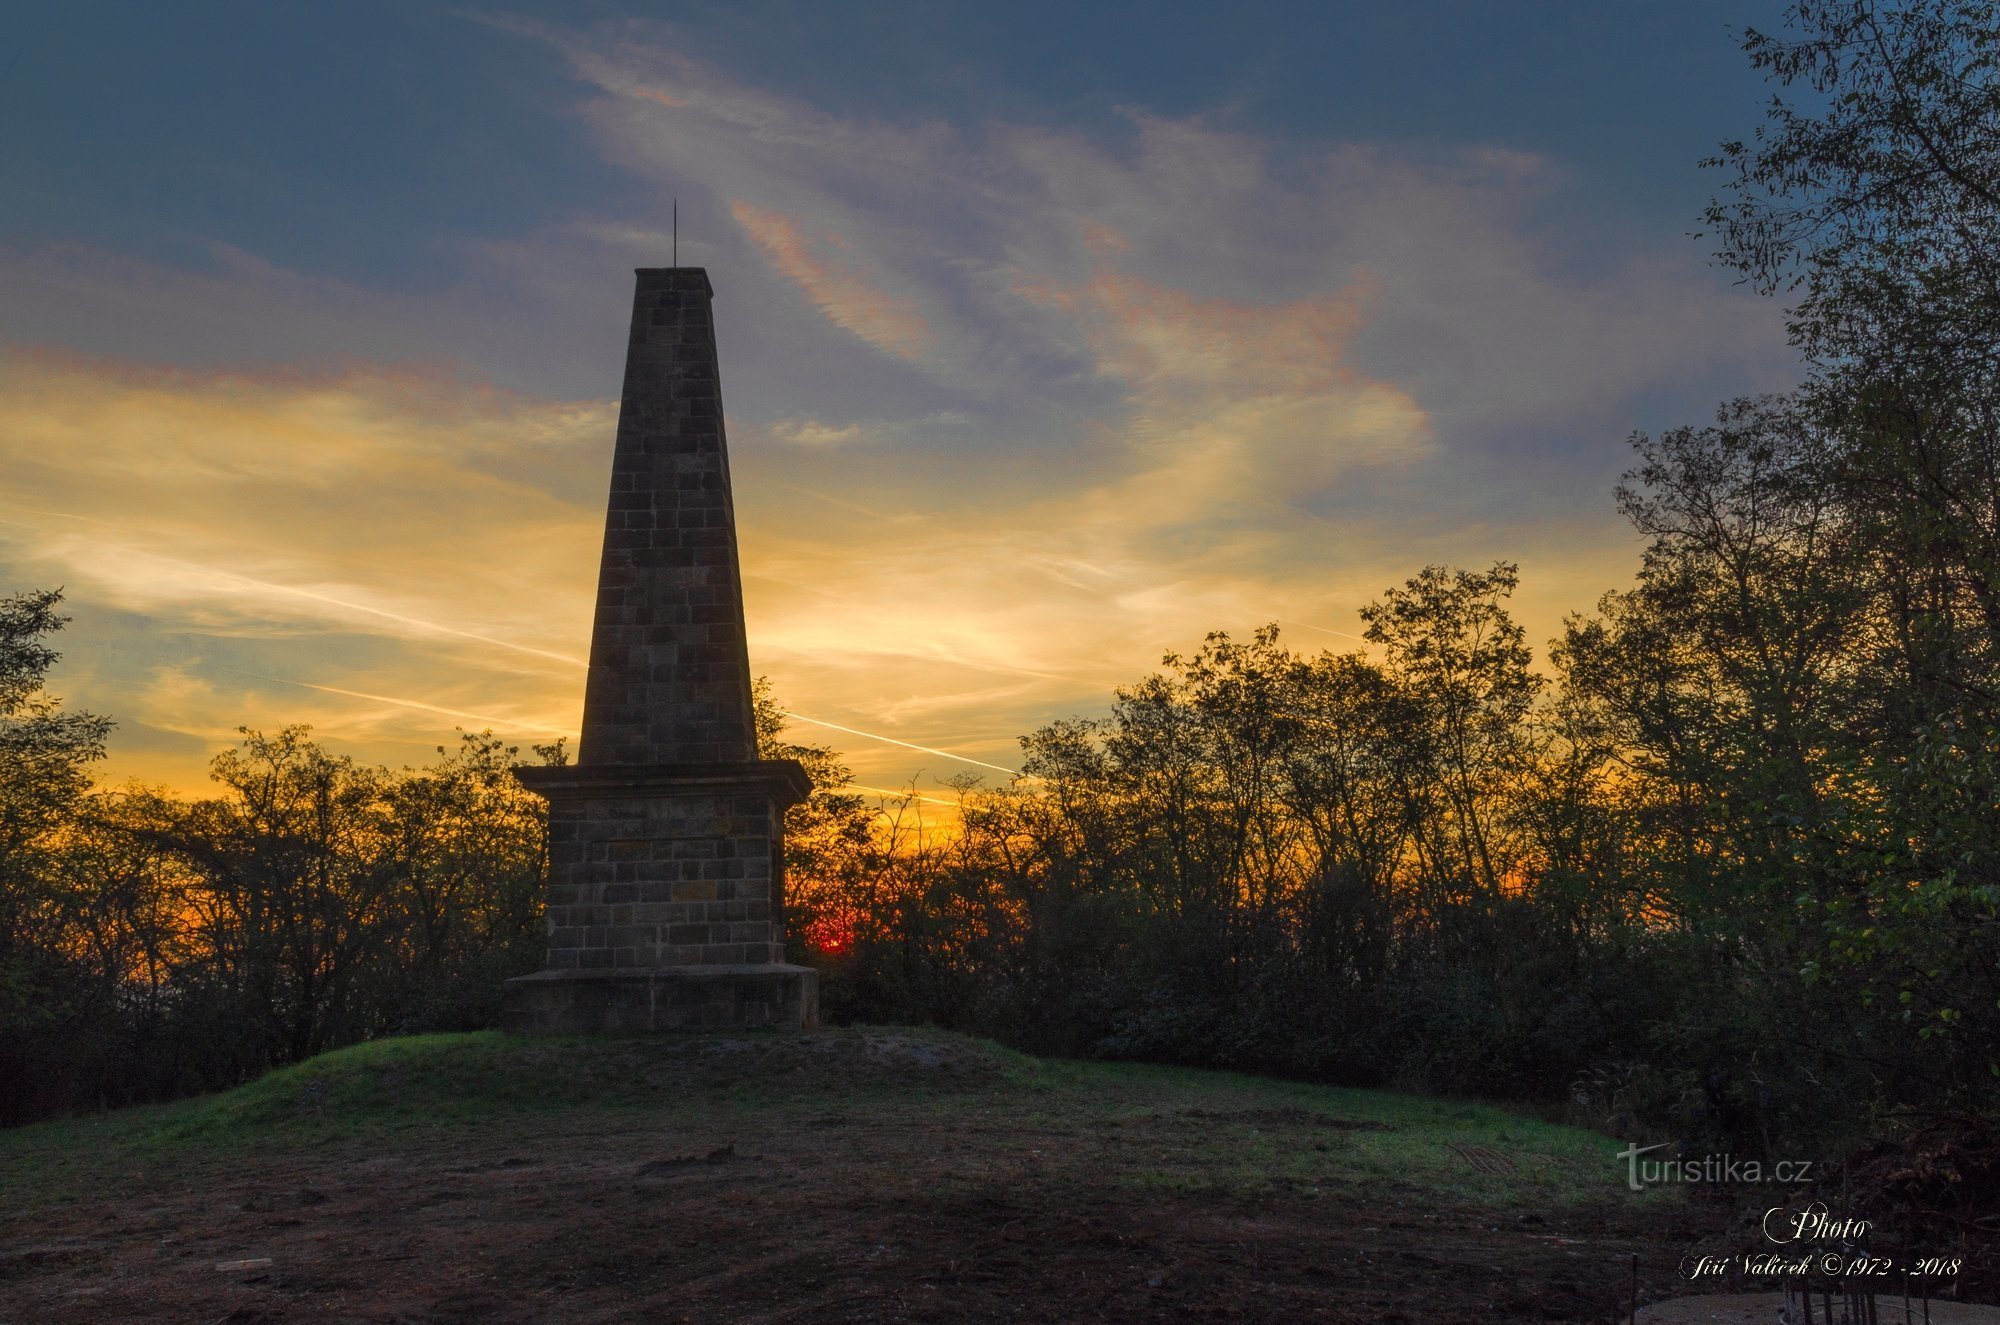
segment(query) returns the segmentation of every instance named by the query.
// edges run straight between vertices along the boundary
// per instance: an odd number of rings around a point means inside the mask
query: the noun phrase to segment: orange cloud
[[[1354,371],[1347,350],[1378,295],[1375,280],[1364,272],[1343,288],[1274,305],[1198,297],[1188,291],[1119,272],[1102,270],[1080,285],[1018,278],[1014,290],[1032,302],[1064,313],[1085,338],[1100,376],[1126,384],[1129,413],[1122,430],[1147,464],[1120,484],[1100,491],[1093,517],[1125,527],[1163,527],[1198,519],[1229,501],[1285,504],[1323,489],[1357,465],[1409,460],[1431,449],[1428,414],[1408,390]]]
[[[773,267],[796,283],[827,318],[881,350],[912,362],[921,358],[929,335],[928,325],[911,300],[875,289],[844,255],[827,262],[792,219],[741,200],[731,202],[731,212],[763,256]],[[825,235],[821,242],[846,253],[848,246],[836,235]]]
[[[632,90],[632,95],[674,108],[685,108],[690,103],[685,99],[657,89],[641,87]]]
[[[1088,250],[1099,253],[1128,252],[1132,249],[1131,241],[1124,233],[1112,226],[1086,217],[1081,220],[1080,228],[1085,245]]]
[[[1366,309],[1377,291],[1367,275],[1343,289],[1274,306],[1219,299],[1200,299],[1186,291],[1107,271],[1077,290],[1027,286],[1023,291],[1074,313],[1091,334],[1101,374],[1135,381],[1166,382],[1231,393],[1312,391],[1355,378],[1344,362],[1349,341],[1365,321]]]

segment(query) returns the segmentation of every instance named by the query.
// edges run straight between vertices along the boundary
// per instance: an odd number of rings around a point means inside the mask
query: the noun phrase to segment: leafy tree
[[[1408,936],[1397,893],[1408,883],[1404,862],[1415,840],[1412,795],[1422,759],[1416,704],[1381,668],[1361,654],[1323,655],[1294,664],[1288,708],[1299,726],[1285,753],[1285,808],[1312,842],[1301,904],[1302,960],[1321,987],[1358,992],[1378,986]]]
[[[1792,331],[1812,373],[1800,399],[1822,440],[1812,473],[1843,542],[1865,624],[1848,654],[1850,730],[1825,784],[1841,783],[1852,814],[1816,859],[1845,884],[1825,904],[1825,942],[1835,989],[1856,982],[1872,1004],[1897,1006],[1924,1052],[1883,1040],[1868,1052],[1897,1061],[1947,1108],[1991,1103],[2000,1065],[2000,845],[1991,810],[2000,800],[2000,96],[2000,10],[1989,0],[1944,0],[1879,6],[1870,0],[1802,0],[1788,11],[1788,34],[1749,33],[1747,52],[1785,91],[1773,99],[1766,133],[1725,146],[1714,163],[1728,173],[1729,197],[1708,209],[1723,260],[1766,289],[1797,292]],[[1896,1025],[1879,1015],[1864,1023],[1871,1038]]]
[[[57,611],[60,591],[36,591],[0,599],[0,1079],[15,1085],[0,1091],[0,1119],[37,1107],[28,1096],[61,1090],[45,1079],[48,1054],[57,1051],[95,985],[88,965],[76,958],[65,941],[62,852],[89,783],[89,765],[102,757],[111,722],[97,715],[61,711],[60,701],[43,690],[46,674],[59,657],[46,640],[67,621]]]
[[[65,711],[41,686],[57,656],[46,640],[62,623],[54,591],[0,599],[0,1122],[77,1106],[119,1103],[211,1087],[360,1038],[397,1031],[488,1024],[502,979],[538,965],[547,834],[541,802],[520,788],[509,771],[516,752],[487,733],[467,734],[431,768],[390,772],[329,753],[298,726],[271,736],[252,732],[212,764],[221,795],[189,803],[145,786],[93,792],[88,775],[111,727],[104,718]],[[540,758],[560,762],[561,745],[537,748]]]
[[[397,921],[398,858],[389,809],[386,770],[372,769],[328,752],[309,739],[309,728],[293,725],[272,736],[244,728],[241,745],[214,758],[211,775],[227,794],[191,805],[180,829],[180,845],[201,876],[190,899],[208,948],[206,978],[218,982],[241,1021],[246,1070],[278,1066],[360,1037],[351,996],[364,966],[391,943]]]
[[[1801,102],[1774,96],[1766,129],[1751,140],[1728,143],[1711,163],[1727,174],[1729,196],[1708,208],[1722,261],[1766,289],[1796,291],[1792,334],[1814,374],[1801,398],[1824,436],[1818,478],[1866,558],[1880,616],[1885,730],[1994,725],[2000,713],[2000,383],[2000,12],[1991,0],[1944,0],[1888,5],[1869,0],[1802,0],[1789,9],[1787,34],[1748,33],[1745,45],[1753,63]]]
[[[1749,140],[1730,141],[1708,164],[1726,173],[1729,197],[1712,202],[1707,212],[1722,260],[1767,290],[1800,289],[1793,333],[1810,360],[1823,366],[1850,359],[1881,366],[1908,356],[1961,377],[1991,380],[2000,331],[2000,24],[2000,9],[1990,0],[1932,0],[1891,5],[1869,0],[1798,0],[1787,12],[1787,33],[1748,32],[1743,45],[1754,66],[1807,104],[1773,96],[1766,127]]]
[[[1443,883],[1453,873],[1488,899],[1498,896],[1511,863],[1500,837],[1503,828],[1493,811],[1497,791],[1521,770],[1525,753],[1523,723],[1543,682],[1532,670],[1523,632],[1504,605],[1518,585],[1518,567],[1502,561],[1483,574],[1432,565],[1361,610],[1368,640],[1386,649],[1389,674],[1407,698],[1417,720],[1416,736],[1427,759],[1418,790],[1436,789],[1448,812],[1427,818],[1440,832],[1431,839],[1429,863],[1446,897],[1459,890]]]
[[[61,712],[60,701],[42,689],[48,669],[61,657],[45,641],[68,620],[57,613],[61,591],[38,591],[0,599],[0,872],[30,870],[29,858],[39,841],[69,817],[79,796],[89,787],[89,765],[103,756],[111,721],[93,714]]]
[[[1816,468],[1821,440],[1791,401],[1737,401],[1720,412],[1716,426],[1633,439],[1643,462],[1618,489],[1621,509],[1650,538],[1635,588],[1606,596],[1594,621],[1572,620],[1556,657],[1571,692],[1599,704],[1628,767],[1657,790],[1645,816],[1656,860],[1674,864],[1656,894],[1670,914],[1769,913],[1799,890],[1829,882],[1827,855],[1806,866],[1803,847],[1823,847],[1839,812],[1834,774],[1848,742],[1857,646],[1866,629],[1862,567]]]
[[[786,811],[784,838],[787,936],[796,956],[805,956],[808,949],[841,956],[851,952],[874,909],[867,894],[877,885],[879,872],[874,855],[874,816],[863,797],[848,790],[852,774],[836,752],[825,746],[785,740],[788,723],[767,677],[757,677],[753,686],[753,711],[760,758],[793,759],[804,767],[813,787],[809,798]]]
[[[502,981],[537,968],[545,942],[541,907],[547,863],[546,802],[521,786],[511,773],[519,751],[488,732],[461,732],[457,748],[438,747],[439,762],[386,781],[382,807],[396,881],[392,895],[393,958],[376,962],[368,978],[368,997],[374,1005],[369,1030],[472,1029],[495,1020]],[[558,745],[535,747],[544,763],[560,763],[564,753]]]

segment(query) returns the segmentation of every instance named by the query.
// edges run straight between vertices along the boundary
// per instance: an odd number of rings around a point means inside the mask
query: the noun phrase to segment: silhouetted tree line
[[[501,980],[540,965],[545,824],[540,801],[520,788],[509,771],[515,753],[488,734],[469,735],[427,769],[394,772],[329,754],[300,726],[269,736],[252,731],[211,765],[219,795],[191,801],[143,787],[93,791],[87,766],[102,754],[110,723],[96,715],[64,714],[39,684],[54,655],[45,641],[61,623],[53,591],[0,599],[0,1122],[213,1089],[366,1037],[430,1029],[470,1029],[493,1022]]]
[[[1781,88],[1762,131],[1711,160],[1727,183],[1706,217],[1718,261],[1790,304],[1806,380],[1789,396],[1727,403],[1712,424],[1634,438],[1638,461],[1616,496],[1648,542],[1636,583],[1568,622],[1540,676],[1505,608],[1516,572],[1427,569],[1365,610],[1368,652],[1296,656],[1269,629],[1246,641],[1221,636],[1119,695],[1108,719],[1054,723],[1024,740],[1027,777],[1006,790],[965,789],[962,826],[912,834],[913,800],[869,865],[797,881],[798,934],[830,950],[829,1004],[857,1018],[929,1018],[1039,1047],[1573,1100],[1691,1141],[1722,1140],[1742,1151],[1888,1131],[1949,1133],[1983,1152],[1963,1190],[2000,1178],[1992,1137],[2000,1089],[2000,78],[2000,11],[1988,0],[1802,0],[1783,35],[1749,32],[1746,52]]]
[[[1542,681],[1505,609],[1515,572],[1426,570],[1367,609],[1369,652],[1304,656],[1283,648],[1273,627],[1244,642],[1220,635],[1119,696],[1108,719],[1056,722],[1024,740],[1026,776],[1008,789],[962,788],[959,811],[913,827],[914,800],[844,870],[794,873],[792,915],[799,957],[823,966],[829,1011],[843,1019],[935,1021],[1044,1052],[1128,1057],[1575,1104],[1593,1124],[1623,1113],[1638,1130],[1755,1153],[1775,1144],[1851,1141],[1891,1125],[1993,1120],[2000,1097],[2000,994],[1992,728],[1878,726],[1910,683],[1870,631],[1881,608],[1797,525],[1768,542],[1745,527],[1767,409],[1746,405],[1719,427],[1673,436],[1652,451],[1724,469],[1701,480],[1702,509],[1728,513],[1720,526],[1657,534],[1640,584],[1570,622]],[[1663,521],[1671,487],[1662,473],[1633,507]]]

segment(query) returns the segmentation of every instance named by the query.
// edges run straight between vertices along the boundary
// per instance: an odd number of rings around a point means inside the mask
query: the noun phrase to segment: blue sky
[[[236,726],[308,721],[335,747],[394,764],[421,759],[462,724],[535,740],[573,729],[632,267],[668,262],[669,205],[681,200],[681,259],[714,279],[755,664],[800,714],[1009,768],[1020,731],[1103,703],[1170,650],[1279,618],[1298,646],[1356,648],[1354,608],[1427,563],[1522,562],[1520,613],[1537,641],[1631,576],[1637,548],[1609,499],[1631,431],[1702,421],[1720,398],[1788,385],[1781,312],[1708,267],[1691,229],[1713,185],[1696,159],[1754,126],[1767,97],[1730,34],[1780,22],[1771,4],[1056,5],[25,5],[0,40],[0,583],[65,586],[73,614],[58,691],[121,722],[109,771],[191,788]],[[834,732],[869,786],[979,766]]]

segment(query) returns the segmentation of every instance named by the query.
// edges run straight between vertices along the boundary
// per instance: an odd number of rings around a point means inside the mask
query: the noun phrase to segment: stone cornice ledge
[[[813,788],[803,767],[794,760],[776,759],[721,763],[649,765],[518,766],[513,771],[523,786],[547,798],[643,798],[678,795],[728,794],[742,792],[769,794],[785,807],[805,800]]]

